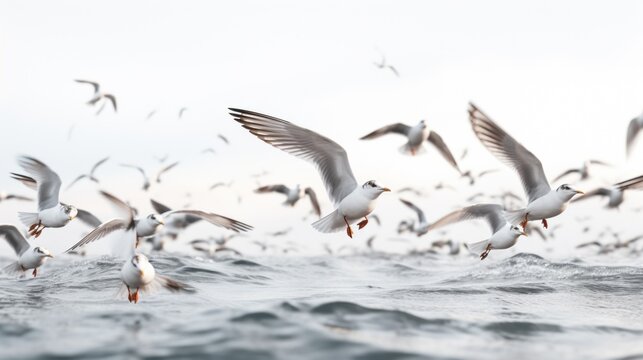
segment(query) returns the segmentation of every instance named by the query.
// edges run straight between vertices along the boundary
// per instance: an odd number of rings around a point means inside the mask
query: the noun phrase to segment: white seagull
[[[462,221],[482,218],[487,221],[490,226],[493,233],[490,238],[477,242],[466,245],[469,250],[479,256],[481,260],[485,259],[491,250],[498,249],[506,249],[511,247],[516,244],[518,238],[522,235],[526,236],[527,234],[517,226],[510,223],[504,217],[505,212],[501,206],[496,204],[478,204],[460,209],[446,215],[432,224],[428,229],[429,231],[451,224]]]
[[[628,158],[630,154],[636,139],[640,131],[643,126],[643,113],[636,117],[631,120],[628,126],[626,138],[626,153]]]
[[[582,196],[575,199],[573,202],[575,202],[588,199],[595,196],[603,196],[608,198],[607,208],[614,209],[618,209],[624,200],[624,192],[627,190],[638,190],[643,188],[643,175],[617,183],[609,187],[603,187],[593,190]]]
[[[522,209],[507,212],[506,217],[510,223],[515,224],[519,222],[524,231],[529,220],[542,220],[543,227],[548,228],[547,219],[561,214],[567,207],[572,198],[577,194],[583,194],[583,192],[575,189],[566,184],[559,186],[556,190],[552,190],[543,169],[542,164],[538,158],[507,133],[472,103],[469,103],[469,116],[473,130],[480,141],[491,153],[508,166],[517,171],[528,199],[527,207]]]
[[[390,133],[399,134],[406,137],[407,141],[399,150],[403,153],[409,153],[415,155],[425,150],[423,145],[426,140],[433,145],[440,153],[448,163],[461,173],[458,165],[453,155],[441,136],[434,131],[428,128],[424,120],[421,120],[419,123],[412,127],[401,123],[397,123],[385,126],[374,131],[360,138],[360,140],[368,140],[377,138]]]
[[[15,226],[11,225],[0,225],[0,236],[4,237],[14,250],[18,256],[18,260],[10,264],[4,268],[5,271],[13,273],[18,272],[18,273],[33,269],[32,276],[36,277],[38,268],[43,265],[46,260],[54,257],[48,250],[41,247],[30,245],[25,238]]]
[[[319,217],[321,216],[321,211],[320,206],[318,202],[316,194],[312,188],[308,187],[302,189],[298,183],[295,188],[288,188],[287,186],[280,184],[277,185],[273,185],[263,186],[255,190],[256,193],[262,193],[277,192],[285,195],[286,199],[283,205],[287,205],[294,207],[299,200],[305,196],[309,197],[315,214]]]
[[[319,231],[326,233],[339,231],[345,227],[348,236],[352,238],[353,234],[350,224],[362,219],[358,224],[358,228],[362,229],[368,222],[367,216],[374,210],[377,198],[384,192],[391,190],[378,185],[372,180],[358,186],[349,163],[346,151],[338,144],[331,140],[312,131],[274,117],[246,110],[230,108],[233,117],[254,135],[263,141],[273,146],[300,158],[313,162],[316,166],[324,182],[329,197],[337,208],[332,213],[313,223],[312,226]]]
[[[107,93],[100,91],[100,87],[99,83],[93,81],[83,80],[76,79],[75,81],[78,83],[91,85],[94,89],[94,95],[86,104],[94,106],[101,100],[110,101],[115,112],[117,111],[117,105],[115,96],[113,94]],[[96,114],[97,116],[103,109],[106,103],[103,103],[101,107]]]
[[[123,283],[122,287],[127,290],[128,298],[129,302],[137,303],[139,300],[139,292],[144,292],[153,290],[156,288],[162,287],[174,292],[183,291],[191,291],[191,287],[164,276],[158,275],[146,256],[136,252],[135,244],[136,242],[136,236],[134,216],[131,207],[112,195],[101,190],[101,194],[107,198],[123,212],[128,214],[127,219],[117,219],[106,222],[94,230],[65,252],[67,253],[71,252],[80,247],[102,238],[115,231],[124,230],[131,239],[127,247],[130,251],[127,261],[123,265],[121,269],[120,278]]]
[[[399,199],[402,203],[411,209],[417,214],[418,218],[418,223],[416,226],[413,222],[411,225],[411,231],[415,233],[419,237],[427,233],[430,225],[427,221],[424,212],[418,207],[414,204],[409,201],[403,199]]]
[[[59,202],[59,193],[61,185],[61,180],[59,176],[45,164],[34,158],[26,156],[21,156],[17,159],[19,164],[26,171],[32,175],[33,179],[27,176],[12,173],[13,177],[26,184],[29,178],[36,181],[38,196],[38,212],[34,213],[19,212],[18,216],[22,223],[29,228],[29,235],[38,237],[46,227],[63,227],[78,215],[78,210],[73,206],[65,204]]]
[[[99,167],[107,161],[109,160],[109,157],[105,157],[94,164],[89,173],[80,175],[75,179],[67,186],[67,190],[72,187],[75,183],[82,179],[86,178],[96,183],[99,183],[99,180],[95,177],[95,173],[98,167]]]

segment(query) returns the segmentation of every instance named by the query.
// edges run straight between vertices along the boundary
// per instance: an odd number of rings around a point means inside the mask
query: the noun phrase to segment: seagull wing
[[[610,194],[610,189],[606,188],[599,188],[588,192],[583,195],[572,200],[572,202],[576,202],[588,199],[595,196],[609,196]]]
[[[80,175],[69,184],[66,188],[66,190],[68,190],[76,183],[82,179],[88,177],[88,175],[84,174],[82,175]]]
[[[178,161],[164,167],[160,170],[159,171],[156,176],[156,182],[159,183],[161,182],[161,175],[165,173],[173,168],[179,164],[179,162]]]
[[[231,230],[239,232],[248,231],[253,227],[244,223],[221,215],[206,212],[198,210],[177,210],[163,213],[163,217],[167,217],[178,214],[184,214],[194,216],[200,218],[213,224]]]
[[[393,72],[396,77],[400,77],[399,73],[395,67],[391,65],[386,66]]]
[[[405,205],[417,213],[418,219],[420,223],[425,223],[426,219],[425,215],[421,209],[409,201],[402,199],[399,200]]]
[[[101,224],[96,228],[67,250],[64,253],[68,253],[80,247],[105,237],[115,231],[128,229],[128,221],[120,219],[115,219],[102,224]]]
[[[434,131],[431,131],[427,141],[433,145],[434,145],[448,163],[449,162],[460,174],[461,172],[457,163],[453,155],[443,140],[441,136]]]
[[[591,164],[606,166],[612,167],[610,166],[613,166],[609,163],[599,160],[593,159],[591,159],[587,161]]]
[[[255,192],[258,193],[277,192],[282,194],[287,195],[289,194],[290,190],[287,186],[280,184],[276,184],[278,185],[273,185],[263,186],[256,189]]]
[[[172,211],[171,208],[152,199],[150,199],[151,204],[155,211],[159,214],[164,214]]]
[[[36,191],[37,189],[37,184],[36,180],[28,176],[20,174],[15,173],[11,173],[11,178],[12,178],[19,181],[29,188],[30,189]]]
[[[484,218],[489,224],[494,233],[504,227],[507,222],[503,215],[503,210],[501,206],[496,204],[480,204],[462,208],[464,209],[457,210],[446,215],[432,224],[428,229],[429,231],[451,224],[462,221],[480,218]]]
[[[637,137],[639,132],[641,129],[641,122],[640,122],[638,117],[631,120],[628,126],[626,140],[626,152],[627,156],[629,156],[631,152],[633,144]]]
[[[308,187],[306,188],[305,189],[305,194],[310,198],[311,204],[317,216],[320,217],[321,215],[321,211],[319,203],[316,194],[312,188]]]
[[[411,128],[410,126],[400,123],[396,123],[394,124],[388,125],[375,130],[368,134],[360,138],[360,140],[374,139],[390,133],[394,133],[402,135],[407,136]]]
[[[13,200],[29,201],[33,201],[33,199],[29,197],[24,196],[20,195],[10,194],[8,196],[7,194],[6,200],[15,199]]]
[[[81,209],[77,209],[78,213],[77,216],[79,220],[93,228],[95,228],[101,225],[101,221],[98,218],[88,211]]]
[[[11,225],[0,225],[0,236],[4,237],[14,250],[17,255],[20,256],[26,251],[28,250],[30,246],[25,238],[15,226]]]
[[[92,85],[94,89],[94,93],[98,93],[100,88],[100,87],[99,83],[92,81],[77,79],[76,78],[75,82],[83,84],[87,84]]]
[[[616,184],[613,186],[615,187],[622,191],[629,189],[639,189],[643,187],[643,176],[639,176],[634,178],[623,181]]]
[[[103,97],[109,100],[110,100],[111,103],[115,112],[117,112],[117,104],[115,96],[111,94],[104,94]]]
[[[143,168],[142,168],[138,166],[127,164],[119,164],[124,167],[131,168],[135,169],[141,173],[145,181],[148,181],[147,176]]]
[[[472,127],[477,137],[488,150],[501,161],[518,172],[525,192],[530,202],[550,192],[551,189],[546,177],[540,160],[501,128],[473,104],[470,102],[469,115]]]
[[[330,199],[337,205],[343,198],[355,190],[357,184],[348,160],[346,152],[342,147],[330,139],[314,132],[277,118],[254,112],[231,108],[231,114],[236,121],[240,123],[253,134],[265,142],[293,155],[314,163],[319,171],[323,180]]]
[[[108,158],[110,157],[106,157],[102,159],[95,164],[94,165],[91,169],[90,174],[89,172],[90,177],[93,177],[96,170],[96,169],[110,159]]]
[[[222,134],[218,134],[217,137],[227,144],[229,144],[229,140],[223,135]]]
[[[555,178],[554,178],[552,182],[556,182],[566,176],[575,173],[581,173],[581,170],[579,169],[571,169],[567,170],[562,173]]]
[[[28,172],[33,176],[37,183],[38,195],[39,211],[51,208],[59,204],[59,193],[61,185],[61,180],[59,176],[45,164],[34,158],[26,156],[20,156],[18,159],[18,163]]]

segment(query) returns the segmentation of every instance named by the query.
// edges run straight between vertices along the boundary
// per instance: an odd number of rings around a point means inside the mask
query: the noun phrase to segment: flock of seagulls
[[[176,240],[190,225],[203,221],[230,231],[223,236],[194,239],[188,243],[194,250],[210,257],[226,252],[241,257],[241,252],[230,246],[229,242],[254,228],[250,225],[226,216],[198,209],[173,209],[155,199],[149,199],[155,213],[143,214],[114,194],[100,190],[101,196],[115,207],[120,214],[118,218],[102,221],[88,211],[60,201],[61,178],[48,165],[30,156],[19,156],[16,161],[25,173],[12,172],[11,177],[37,192],[35,211],[18,213],[19,221],[27,228],[23,232],[13,225],[0,225],[0,236],[8,242],[19,258],[3,269],[11,274],[30,271],[35,278],[41,266],[54,255],[43,247],[31,245],[28,239],[41,237],[46,228],[63,228],[76,218],[92,229],[64,253],[81,255],[88,246],[115,233],[122,235],[122,248],[127,250],[120,273],[122,286],[119,292],[126,296],[129,302],[138,303],[141,294],[160,287],[177,292],[193,292],[192,286],[158,274],[141,248],[147,243],[156,251],[162,251],[166,240]],[[396,193],[408,195],[400,202],[415,215],[413,220],[404,220],[398,224],[398,233],[410,232],[418,237],[460,222],[479,219],[487,222],[492,232],[488,237],[466,244],[466,248],[482,260],[488,257],[491,251],[511,248],[522,237],[534,232],[544,239],[554,238],[554,231],[560,224],[550,227],[549,221],[564,212],[570,204],[598,196],[607,197],[607,208],[616,209],[624,202],[624,192],[643,188],[643,175],[584,193],[569,184],[552,187],[538,158],[474,104],[470,102],[468,109],[469,122],[476,137],[492,156],[516,172],[524,191],[525,206],[522,196],[500,189],[493,195],[477,193],[469,197],[470,205],[454,210],[436,220],[429,219],[424,211],[409,198],[425,197],[427,193],[414,187],[401,188]],[[311,226],[321,233],[345,232],[352,239],[355,234],[354,225],[361,231],[372,219],[379,225],[381,219],[374,213],[379,197],[392,190],[372,180],[358,182],[353,174],[346,150],[332,139],[290,122],[267,114],[236,108],[229,108],[231,118],[260,140],[276,148],[313,164],[317,170],[333,207],[332,211],[323,213],[315,191],[310,187],[276,184],[259,186],[253,191],[258,194],[278,193],[285,198],[283,205],[293,207],[306,196],[310,201],[311,211],[317,218]],[[402,135],[406,140],[399,149],[402,154],[414,156],[426,151],[426,142],[472,187],[481,177],[497,173],[498,169],[463,171],[446,142],[424,119],[413,125],[398,123],[383,126],[363,136],[360,140],[372,140],[388,134]],[[141,191],[148,191],[152,185],[161,183],[162,176],[179,165],[179,161],[167,162],[169,154],[159,158],[160,168],[151,178],[140,165],[120,164],[123,168],[135,169],[142,177]],[[86,80],[74,80],[78,83],[92,85],[94,94],[87,104],[99,107],[99,114],[108,102],[117,111],[115,95],[101,91],[99,83]],[[609,244],[593,241],[582,244],[578,248],[598,247],[600,253],[608,253],[631,245],[643,239],[643,235],[623,241],[614,235],[615,241]],[[577,173],[579,182],[591,177],[590,168],[596,165],[611,167],[607,162],[592,159],[584,162],[581,167],[567,170],[555,178],[553,182]],[[96,162],[87,173],[81,174],[70,182],[67,189],[84,179],[100,185],[97,172],[111,157],[105,157]],[[460,242],[445,238],[433,242],[427,252],[437,252],[446,247],[449,254],[456,255],[460,252]],[[643,122],[643,114],[631,121],[627,131],[626,154],[630,153]],[[0,202],[12,200],[26,202],[34,200],[23,195],[0,193]],[[286,235],[293,229],[289,227],[265,235],[277,237]],[[397,70],[383,59],[376,67],[389,69],[399,77]],[[234,182],[216,182],[209,189],[229,188]],[[449,184],[439,183],[431,190],[457,189]],[[253,240],[263,251],[271,247],[265,242]],[[329,254],[340,253],[345,247],[333,249],[326,245]],[[371,236],[365,244],[372,250],[376,236]],[[283,253],[297,251],[296,247],[286,244]],[[219,133],[216,137],[228,146],[230,141]],[[177,112],[180,120],[188,108],[184,107]],[[482,198],[494,200],[487,203],[477,203]],[[466,148],[459,159],[463,160],[469,152]],[[267,175],[265,171],[251,177],[258,178]],[[540,221],[543,229],[539,228],[533,221]]]

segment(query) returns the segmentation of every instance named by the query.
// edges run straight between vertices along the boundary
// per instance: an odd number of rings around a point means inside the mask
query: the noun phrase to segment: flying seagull
[[[18,273],[33,269],[32,276],[36,277],[38,268],[43,265],[47,258],[52,258],[54,257],[48,250],[41,247],[30,245],[25,238],[15,226],[11,225],[0,225],[0,236],[4,238],[14,250],[18,256],[18,260],[10,264],[4,268],[5,271],[13,273]]]
[[[76,79],[75,81],[78,83],[91,85],[94,90],[94,95],[86,104],[94,106],[101,100],[110,101],[115,113],[117,110],[117,104],[115,96],[113,94],[101,92],[99,83],[92,81]],[[97,116],[101,112],[105,104],[104,102],[101,107],[97,113]]]
[[[127,237],[132,238],[126,246],[130,253],[127,259],[121,268],[120,277],[123,284],[121,289],[122,291],[126,289],[129,302],[137,303],[139,300],[139,292],[144,292],[152,290],[156,287],[162,287],[174,292],[183,291],[188,292],[192,290],[189,286],[164,276],[158,274],[146,256],[136,252],[135,244],[136,236],[134,216],[131,207],[109,193],[102,191],[100,193],[109,200],[124,213],[128,213],[126,219],[118,219],[112,220],[103,224],[94,230],[65,252],[68,253],[91,242],[98,240],[118,230],[125,230]]]
[[[424,213],[421,209],[411,202],[407,200],[400,199],[401,202],[416,213],[418,217],[418,223],[416,227],[413,223],[411,231],[415,233],[419,237],[427,233],[430,225],[427,221]]]
[[[381,62],[374,62],[373,64],[379,69],[389,69],[396,77],[400,77],[399,73],[396,68],[392,65],[388,64],[384,55],[382,55],[382,59]]]
[[[288,188],[287,186],[280,184],[276,185],[262,186],[255,190],[256,193],[266,193],[275,192],[280,193],[286,196],[286,201],[285,199],[284,205],[288,205],[294,207],[299,200],[305,196],[309,197],[314,211],[317,216],[321,218],[321,211],[320,206],[318,202],[316,194],[312,188],[308,187],[302,189],[298,183],[295,188]]]
[[[319,231],[327,233],[339,231],[345,227],[348,236],[352,238],[353,234],[350,224],[362,219],[358,224],[358,228],[362,229],[368,222],[367,216],[374,210],[376,199],[383,193],[391,190],[377,184],[372,180],[365,182],[362,186],[358,185],[349,163],[346,151],[339,145],[330,139],[312,131],[278,118],[246,110],[230,108],[233,118],[261,140],[286,152],[315,164],[324,182],[329,197],[337,208],[330,214],[311,225]]]
[[[440,135],[428,128],[424,120],[421,120],[418,124],[412,127],[401,123],[397,123],[385,126],[374,131],[360,138],[360,140],[368,140],[378,138],[384,135],[393,133],[402,135],[407,138],[407,142],[399,149],[403,153],[409,153],[415,155],[420,152],[424,151],[423,145],[426,140],[435,147],[449,164],[455,168],[459,173],[461,172],[457,163],[453,155]]]
[[[20,212],[18,215],[21,222],[29,228],[29,235],[38,237],[45,228],[50,227],[56,228],[63,227],[78,215],[78,210],[73,206],[59,202],[59,193],[61,185],[61,180],[59,176],[45,164],[34,158],[26,156],[19,156],[18,161],[19,165],[33,177],[12,173],[12,177],[26,184],[33,180],[38,193],[38,212],[34,213]],[[28,185],[33,188],[34,184]]]
[[[178,115],[178,119],[181,119],[182,118],[184,113],[188,110],[186,107],[182,107],[179,111]]]
[[[109,157],[105,157],[94,164],[89,173],[80,175],[75,179],[67,186],[67,190],[72,187],[75,183],[82,179],[86,178],[96,183],[99,183],[99,181],[94,175],[98,167],[105,163],[105,162],[109,160]]]
[[[12,200],[29,201],[33,201],[33,199],[32,198],[20,195],[13,194],[9,194],[4,192],[0,192],[0,203],[7,200]]]
[[[511,168],[517,171],[528,199],[528,203],[526,208],[507,212],[507,220],[514,225],[519,222],[524,231],[529,220],[542,220],[543,227],[548,228],[547,219],[561,214],[567,207],[571,199],[577,194],[583,194],[583,192],[575,189],[566,184],[559,186],[556,190],[552,190],[543,169],[542,164],[538,158],[507,133],[478,108],[470,102],[469,107],[469,117],[474,132],[483,145],[495,156]]]
[[[602,196],[608,198],[607,208],[613,209],[616,208],[617,210],[624,200],[624,192],[627,190],[638,190],[643,188],[643,175],[614,184],[610,187],[603,187],[593,190],[582,196],[575,199],[573,202],[575,202],[588,199],[595,196]]]
[[[460,209],[446,215],[429,226],[429,231],[451,224],[462,221],[476,219],[483,219],[487,221],[491,228],[492,234],[490,238],[477,242],[466,245],[469,250],[479,256],[482,261],[487,257],[491,250],[498,249],[506,249],[513,246],[521,235],[526,235],[526,233],[518,227],[508,222],[504,216],[504,210],[500,205],[494,204],[478,204]]]
[[[591,159],[584,162],[580,168],[572,168],[565,171],[559,175],[555,178],[554,178],[552,182],[556,182],[562,178],[571,174],[575,174],[576,173],[580,175],[579,181],[587,180],[590,176],[590,172],[589,169],[591,165],[612,166],[605,162],[598,160]]]
[[[626,138],[626,153],[628,157],[631,153],[634,144],[640,131],[643,126],[643,113],[636,117],[631,120],[628,126]]]

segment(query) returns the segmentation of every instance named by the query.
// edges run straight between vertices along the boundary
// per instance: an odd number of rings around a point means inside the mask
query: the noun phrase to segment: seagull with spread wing
[[[11,273],[21,273],[31,269],[33,269],[32,273],[33,277],[36,277],[38,268],[43,265],[48,258],[52,258],[54,257],[48,250],[38,246],[30,245],[20,231],[14,225],[0,225],[0,237],[4,238],[14,250],[18,257],[18,260],[10,264],[4,268],[4,271]]]
[[[128,215],[123,219],[115,219],[102,224],[87,235],[65,252],[68,253],[74,251],[78,248],[105,237],[110,234],[116,231],[125,231],[127,238],[131,238],[126,247],[129,251],[127,259],[121,268],[120,277],[123,284],[121,291],[126,289],[129,302],[137,303],[140,297],[138,292],[148,292],[161,287],[173,292],[185,291],[188,292],[193,290],[189,286],[167,277],[159,275],[146,256],[136,252],[136,226],[132,209],[129,205],[107,192],[101,191],[101,194],[114,204],[122,212]]]
[[[76,183],[82,179],[86,178],[96,183],[99,183],[99,180],[95,177],[95,173],[98,167],[99,167],[107,161],[109,160],[109,157],[105,157],[97,162],[93,166],[88,174],[82,174],[80,175],[75,179],[67,186],[67,190],[73,186]]]
[[[369,222],[367,217],[375,208],[376,200],[383,193],[391,190],[377,184],[372,180],[365,182],[362,186],[358,185],[349,163],[346,151],[338,144],[332,140],[307,129],[278,118],[251,111],[230,108],[232,117],[254,135],[263,141],[286,152],[315,164],[323,180],[330,199],[336,207],[335,211],[312,224],[318,231],[326,233],[339,231],[345,227],[347,235],[352,238],[353,232],[350,225],[363,218],[358,224],[358,228],[362,229]]]
[[[305,196],[308,196],[311,202],[311,204],[315,213],[318,217],[321,217],[321,211],[316,194],[311,187],[307,187],[303,190],[298,183],[294,188],[288,188],[287,186],[280,184],[274,185],[262,186],[255,190],[256,193],[269,193],[274,192],[282,194],[286,196],[286,201],[285,199],[284,205],[288,205],[294,207],[299,200]]]
[[[427,221],[424,212],[417,206],[408,200],[400,199],[401,202],[416,213],[418,217],[418,224],[416,225],[413,223],[410,230],[416,234],[419,237],[427,233],[430,225]]]
[[[605,162],[599,160],[591,159],[584,162],[581,167],[577,168],[572,168],[565,171],[559,175],[555,178],[554,178],[552,182],[556,182],[566,176],[573,174],[579,174],[580,176],[579,181],[587,180],[590,176],[590,167],[593,165],[612,166]]]
[[[93,97],[87,102],[88,105],[95,106],[99,101],[103,100],[105,101],[99,109],[96,114],[97,115],[102,111],[107,101],[111,103],[115,113],[117,110],[117,104],[115,96],[113,94],[102,92],[100,89],[100,84],[96,82],[92,81],[76,79],[77,84],[78,83],[91,85],[93,87],[94,91]]]
[[[454,156],[440,135],[427,127],[425,120],[422,120],[414,126],[410,126],[400,123],[391,124],[380,128],[360,138],[360,140],[369,140],[377,138],[387,134],[398,134],[407,137],[407,142],[399,149],[403,153],[408,153],[412,155],[425,151],[423,144],[426,141],[432,144],[440,153],[446,161],[460,173],[461,172]]]
[[[527,234],[517,226],[508,222],[505,217],[505,212],[501,206],[496,204],[478,204],[460,209],[448,214],[436,221],[428,227],[428,231],[434,230],[450,224],[466,220],[481,219],[486,220],[492,230],[492,234],[490,238],[477,242],[465,245],[473,253],[480,256],[481,261],[487,257],[491,250],[498,249],[506,249],[514,246],[521,235],[526,236]]]
[[[478,108],[470,102],[468,112],[473,131],[484,146],[496,157],[518,173],[528,200],[527,208],[507,212],[506,216],[508,221],[513,224],[519,223],[525,229],[528,221],[541,220],[544,227],[548,227],[547,219],[559,215],[568,207],[569,203],[575,195],[584,193],[566,184],[559,186],[556,190],[552,190],[543,169],[542,164],[539,159],[500,127]]]
[[[638,190],[643,189],[643,175],[614,184],[610,187],[603,187],[593,190],[582,196],[575,199],[574,202],[585,200],[597,196],[608,197],[608,202],[606,207],[610,209],[618,209],[624,200],[624,194],[626,190]]]

